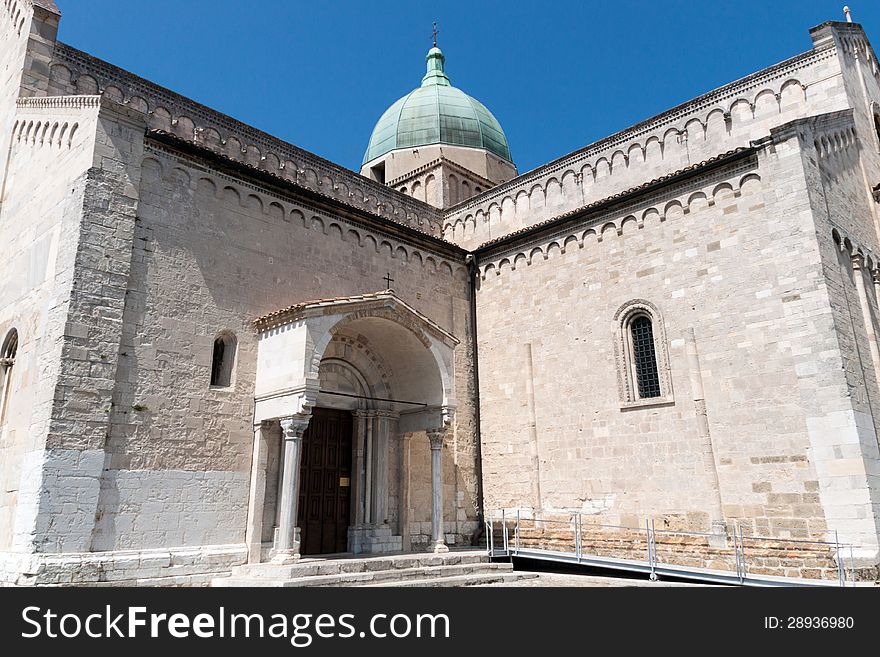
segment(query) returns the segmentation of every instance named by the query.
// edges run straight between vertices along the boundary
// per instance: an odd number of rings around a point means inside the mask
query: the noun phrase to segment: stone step
[[[490,559],[484,551],[454,551],[443,554],[417,553],[405,553],[358,558],[349,557],[320,559],[316,558],[306,558],[294,564],[280,565],[270,563],[250,564],[237,567],[232,571],[232,578],[293,579],[297,578],[348,573],[355,573],[450,565],[488,563]]]
[[[448,578],[457,578],[480,574],[491,574],[512,572],[513,565],[509,563],[468,563],[464,564],[432,566],[361,572],[350,572],[325,575],[313,575],[286,579],[278,578],[250,578],[233,575],[227,578],[217,578],[212,585],[223,587],[335,587],[375,585],[381,583],[404,583],[410,580],[432,580]]]
[[[538,577],[537,573],[524,573],[502,570],[497,572],[483,573],[476,573],[458,576],[427,579],[419,579],[394,582],[383,582],[363,585],[367,587],[454,587],[477,586],[530,579]]]

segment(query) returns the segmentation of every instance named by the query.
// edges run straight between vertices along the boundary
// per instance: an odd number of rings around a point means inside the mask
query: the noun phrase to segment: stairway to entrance
[[[491,584],[535,577],[532,573],[514,572],[512,563],[492,563],[485,551],[461,550],[444,554],[412,553],[363,557],[352,555],[342,555],[317,558],[307,557],[292,565],[279,565],[267,563],[245,565],[234,568],[230,576],[212,579],[212,587],[339,587],[355,586],[378,587],[447,587]]]

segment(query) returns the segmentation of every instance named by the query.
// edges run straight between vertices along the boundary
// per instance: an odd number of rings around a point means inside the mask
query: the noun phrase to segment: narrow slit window
[[[874,119],[874,124],[875,132],[877,136],[879,143],[880,141],[880,113],[874,113],[873,117]]]
[[[216,387],[227,387],[231,386],[233,368],[235,356],[236,339],[234,335],[229,333],[222,333],[215,338],[213,348],[212,364],[210,385]]]
[[[654,340],[652,323],[649,317],[642,315],[633,320],[630,327],[631,331],[633,352],[633,364],[635,372],[639,398],[652,398],[661,396],[661,391]]]

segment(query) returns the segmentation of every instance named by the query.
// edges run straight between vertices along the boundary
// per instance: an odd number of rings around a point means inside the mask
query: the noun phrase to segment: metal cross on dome
[[[437,23],[435,20],[433,23],[433,46],[436,47],[437,45],[437,34],[440,32],[437,28]]]
[[[386,289],[390,290],[391,289],[391,285],[394,281],[394,279],[390,277],[390,272],[388,272],[384,278],[386,285]]]

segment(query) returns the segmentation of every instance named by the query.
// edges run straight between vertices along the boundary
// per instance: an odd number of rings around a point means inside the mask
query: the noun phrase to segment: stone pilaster
[[[878,350],[878,344],[864,278],[865,276],[864,272],[865,264],[863,256],[858,253],[852,256],[852,260],[853,276],[857,290],[858,298],[870,351],[874,374],[877,381],[880,382],[880,350]]]
[[[704,389],[703,378],[695,334],[693,327],[688,327],[685,336],[686,352],[698,432],[702,440],[703,461],[712,491],[709,510],[712,537],[710,539],[723,545],[726,541],[726,528],[723,516],[723,506],[715,452],[710,429]]]
[[[373,524],[377,526],[387,524],[388,516],[389,481],[389,465],[391,438],[397,431],[398,413],[390,411],[376,411],[375,416],[374,451],[374,463],[372,511]]]
[[[248,516],[246,530],[246,542],[248,549],[248,563],[259,563],[261,556],[264,499],[265,500],[268,457],[268,442],[267,438],[268,426],[264,421],[254,425],[254,438],[248,506]]]
[[[351,502],[354,512],[353,525],[358,527],[364,524],[365,463],[365,448],[367,415],[365,411],[359,409],[352,412],[355,425],[355,447],[354,470],[352,476],[352,498]]]

